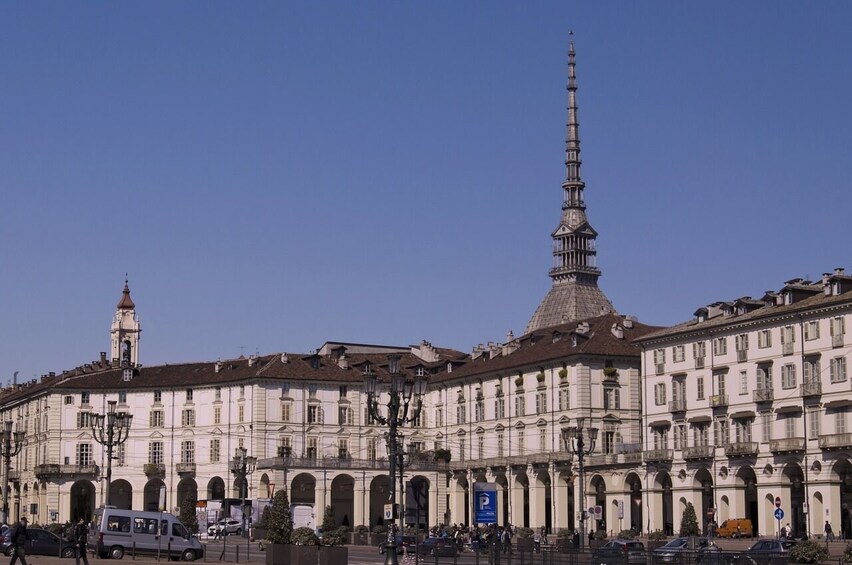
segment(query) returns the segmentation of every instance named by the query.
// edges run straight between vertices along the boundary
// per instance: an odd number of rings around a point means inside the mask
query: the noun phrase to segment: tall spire
[[[540,328],[596,316],[614,311],[612,304],[597,286],[597,281],[601,274],[596,265],[596,233],[587,219],[583,193],[585,188],[580,172],[581,167],[575,54],[572,31],[569,45],[568,58],[566,165],[566,177],[562,185],[563,192],[562,215],[558,226],[551,234],[553,241],[553,266],[549,273],[553,286],[535,312],[526,329],[527,334]]]

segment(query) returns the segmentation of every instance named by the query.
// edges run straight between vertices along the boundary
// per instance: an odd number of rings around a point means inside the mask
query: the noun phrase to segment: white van
[[[204,547],[198,539],[192,536],[174,515],[167,513],[126,510],[104,507],[95,510],[89,534],[87,548],[102,558],[122,559],[127,554],[156,555],[190,561],[202,558],[204,554]]]

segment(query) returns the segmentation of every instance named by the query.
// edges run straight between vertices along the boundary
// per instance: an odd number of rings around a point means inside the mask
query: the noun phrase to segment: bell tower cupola
[[[130,296],[130,290],[126,279],[121,299],[118,302],[115,315],[111,325],[110,333],[111,343],[111,358],[113,363],[117,363],[124,367],[134,367],[138,365],[139,357],[139,342],[141,334],[141,327],[136,315],[134,303]]]

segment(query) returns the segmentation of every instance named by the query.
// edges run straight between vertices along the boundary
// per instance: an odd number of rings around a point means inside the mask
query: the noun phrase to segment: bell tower
[[[111,358],[114,363],[119,363],[124,367],[133,367],[138,365],[139,357],[139,342],[141,334],[141,327],[135,312],[135,305],[130,296],[130,290],[126,278],[122,296],[117,305],[116,313],[112,322],[110,331],[111,345]]]

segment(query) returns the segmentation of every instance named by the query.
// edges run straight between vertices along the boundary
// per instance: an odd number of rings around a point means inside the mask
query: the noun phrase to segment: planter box
[[[366,533],[357,533],[350,533],[350,543],[354,545],[368,545],[369,539],[370,534]]]
[[[301,546],[286,544],[270,544],[265,548],[266,558],[266,565],[318,565],[318,546]]]
[[[347,565],[348,561],[348,548],[341,546],[320,546],[318,557],[318,565]]]

